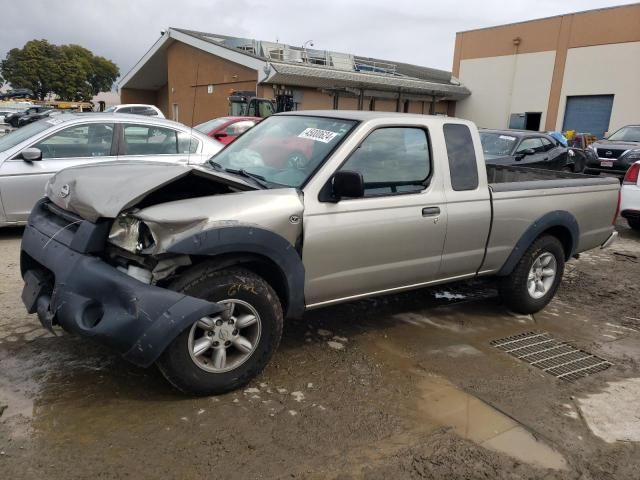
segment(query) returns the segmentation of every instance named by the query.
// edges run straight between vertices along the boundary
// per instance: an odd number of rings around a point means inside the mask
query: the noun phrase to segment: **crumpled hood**
[[[58,206],[91,221],[95,221],[100,217],[114,218],[122,211],[136,204],[152,192],[184,176],[191,174],[208,177],[242,190],[255,190],[256,186],[237,177],[200,166],[148,161],[112,161],[69,168],[61,171],[51,178],[46,187],[46,196]]]

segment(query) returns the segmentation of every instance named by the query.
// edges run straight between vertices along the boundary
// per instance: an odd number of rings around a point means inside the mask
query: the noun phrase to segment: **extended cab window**
[[[475,154],[474,143],[469,129],[466,125],[460,124],[445,124],[443,128],[449,164],[452,188],[457,191],[474,190],[478,187],[479,183],[477,167],[477,160]]]
[[[357,171],[362,174],[365,186],[365,196],[390,195],[388,194],[418,192],[424,189],[431,170],[428,136],[424,129],[410,127],[392,127],[375,129],[361,144],[341,168],[341,170]]]
[[[43,159],[67,158],[82,157],[93,157],[110,156],[113,137],[113,125],[96,123],[69,127],[46,138],[33,146],[41,150]]]

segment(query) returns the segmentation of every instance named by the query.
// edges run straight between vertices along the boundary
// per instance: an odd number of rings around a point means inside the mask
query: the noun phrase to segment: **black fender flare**
[[[178,254],[206,256],[215,256],[229,254],[255,254],[268,258],[280,268],[286,286],[287,306],[285,317],[300,318],[305,310],[304,289],[305,271],[301,257],[294,245],[281,236],[271,231],[254,226],[238,225],[225,225],[200,232],[182,239],[169,247],[166,252]]]
[[[567,229],[571,238],[570,249],[567,255],[567,259],[571,257],[576,251],[578,246],[579,232],[579,226],[575,217],[570,212],[558,210],[550,212],[535,220],[522,235],[509,256],[497,274],[499,276],[505,276],[511,273],[526,251],[536,239],[544,232],[555,227],[561,227]]]

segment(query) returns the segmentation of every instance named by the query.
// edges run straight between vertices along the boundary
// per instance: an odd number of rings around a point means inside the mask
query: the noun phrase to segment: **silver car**
[[[100,113],[69,114],[65,113],[33,123],[0,138],[0,227],[24,224],[33,206],[44,194],[46,183],[52,175],[65,168],[84,164],[116,160],[141,160],[187,164],[201,164],[222,148],[222,144],[199,132],[179,123],[163,119],[124,114]]]

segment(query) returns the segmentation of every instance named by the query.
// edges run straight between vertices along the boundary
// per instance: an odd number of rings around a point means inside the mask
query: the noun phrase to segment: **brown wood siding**
[[[173,104],[177,104],[179,109],[179,121],[187,125],[198,124],[216,117],[228,115],[228,95],[234,90],[256,91],[257,79],[256,71],[223,59],[180,42],[174,42],[167,51],[168,74],[168,107],[172,112]],[[207,93],[207,85],[214,85],[212,94]]]
[[[120,100],[122,104],[136,103],[156,105],[156,92],[152,90],[144,90],[138,89],[122,88],[120,91]]]

